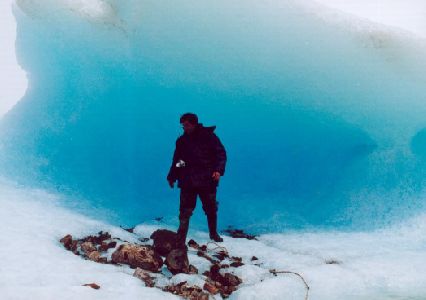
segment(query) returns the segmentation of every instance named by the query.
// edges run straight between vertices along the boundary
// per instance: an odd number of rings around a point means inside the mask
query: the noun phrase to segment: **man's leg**
[[[180,209],[179,218],[180,224],[177,233],[177,246],[181,247],[185,247],[186,238],[189,227],[189,221],[194,209],[196,205],[196,201],[197,195],[196,191],[189,189],[181,189],[180,196]]]
[[[210,188],[212,189],[207,189],[200,191],[199,195],[202,202],[202,206],[207,218],[209,230],[210,238],[217,242],[221,242],[224,240],[217,234],[217,211],[218,207],[216,199],[216,188]]]

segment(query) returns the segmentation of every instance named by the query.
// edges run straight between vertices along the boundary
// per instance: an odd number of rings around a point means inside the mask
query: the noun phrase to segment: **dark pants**
[[[199,196],[201,200],[203,209],[207,217],[208,224],[210,235],[215,234],[217,229],[217,211],[218,207],[216,199],[216,187],[211,188],[201,188],[181,189],[180,196],[180,212],[179,216],[180,224],[178,231],[178,238],[181,243],[185,243],[186,237],[188,231],[189,225],[189,221],[196,206],[197,196]]]

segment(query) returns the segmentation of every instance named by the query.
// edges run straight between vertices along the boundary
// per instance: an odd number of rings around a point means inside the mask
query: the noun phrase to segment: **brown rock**
[[[207,280],[204,285],[203,288],[205,290],[209,292],[209,293],[214,295],[218,293],[219,291],[219,289],[215,286],[214,282],[212,282],[209,280]]]
[[[217,253],[213,255],[213,256],[217,258],[221,261],[224,260],[224,259],[229,257],[228,253],[225,251],[222,250]]]
[[[90,260],[91,260],[95,262],[102,263],[107,263],[107,258],[105,257],[101,257],[100,253],[97,251],[93,251],[88,254],[89,261]]]
[[[117,244],[117,242],[113,241],[108,243],[106,242],[102,242],[99,248],[101,252],[102,251],[106,251],[111,248],[115,248]]]
[[[212,258],[207,254],[203,251],[199,250],[197,252],[197,256],[202,257],[206,259],[213,264],[215,264],[218,262]]]
[[[255,256],[254,255],[251,259],[251,261],[255,261],[259,259]]]
[[[199,245],[199,244],[192,239],[190,241],[189,239],[188,246],[197,250],[198,250],[200,246]]]
[[[68,234],[69,235],[64,236],[60,241],[60,243],[62,243],[67,250],[71,250],[71,245],[73,241],[72,238],[72,236]]]
[[[167,256],[165,262],[166,265],[169,270],[172,274],[183,273],[190,273],[189,262],[186,249],[180,249],[182,248],[179,249],[175,249],[170,252]]]
[[[104,241],[110,239],[111,239],[111,235],[107,232],[104,232],[100,231],[97,236],[88,236],[80,240],[82,242],[90,242],[94,244],[95,245],[99,245]]]
[[[95,246],[92,242],[83,242],[80,247],[81,247],[81,250],[87,255],[92,252],[97,250]]]
[[[192,265],[193,264],[189,265],[189,274],[198,274],[198,269],[194,266]]]
[[[244,263],[240,262],[233,262],[229,265],[232,267],[239,267],[244,265]]]
[[[238,229],[234,229],[231,227],[227,228],[229,229],[224,230],[224,232],[229,234],[232,238],[245,238],[251,240],[257,240],[255,235],[248,234],[243,231],[244,230]]]
[[[78,245],[78,241],[77,240],[73,240],[71,244],[70,250],[75,254],[79,254],[79,252],[77,250]]]
[[[241,284],[242,282],[242,280],[238,277],[237,276],[230,273],[225,273],[223,277],[224,277],[224,281],[221,283],[227,286],[237,286]]]
[[[209,298],[209,294],[205,293],[200,287],[196,286],[188,286],[186,281],[180,283],[176,285],[168,286],[166,286],[163,290],[180,296],[186,299],[191,300],[208,300]]]
[[[156,231],[149,237],[154,240],[153,241],[153,246],[156,252],[157,251],[160,255],[164,256],[167,256],[170,252],[171,251],[176,248],[177,234],[174,232],[169,230],[161,229]]]
[[[146,245],[138,245],[122,244],[112,255],[112,262],[115,263],[128,264],[130,267],[135,268],[140,267],[140,268],[154,272],[158,272],[163,264],[163,261],[160,255],[154,251],[153,247]]]
[[[148,287],[154,287],[155,284],[153,278],[154,280],[154,278],[150,276],[149,272],[146,271],[140,268],[136,268],[135,272],[134,272],[133,276],[138,278],[144,281],[145,285]]]
[[[97,290],[98,289],[101,287],[95,283],[91,283],[89,284],[83,284],[83,286],[87,286]]]

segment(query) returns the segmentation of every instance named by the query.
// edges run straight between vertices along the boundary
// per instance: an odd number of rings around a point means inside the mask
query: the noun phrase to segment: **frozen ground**
[[[284,275],[275,278],[268,273],[269,269],[294,271],[303,275],[310,287],[310,299],[426,299],[426,256],[425,217],[423,216],[406,224],[390,229],[368,233],[321,232],[311,233],[290,233],[263,235],[256,241],[226,238],[223,244],[232,255],[242,256],[246,265],[234,270],[244,281],[243,286],[230,299],[305,299],[305,289],[302,281],[294,275]],[[146,288],[141,281],[131,276],[133,271],[127,268],[99,264],[84,260],[65,250],[59,242],[60,238],[69,233],[76,237],[94,234],[101,230],[111,232],[113,236],[131,241],[140,236],[146,237],[157,227],[150,225],[140,225],[135,230],[136,236],[121,229],[68,211],[60,207],[60,197],[38,190],[23,189],[3,182],[0,188],[0,220],[2,229],[0,255],[4,258],[0,267],[0,289],[3,299],[155,299],[176,299],[176,297],[156,289]],[[205,260],[191,253],[189,262],[198,266],[201,274],[208,266]],[[202,282],[202,276],[179,275],[172,278],[173,283],[186,280],[193,283]],[[205,232],[191,232],[191,237],[202,243],[207,241]],[[94,282],[102,287],[98,291],[81,285]],[[256,266],[249,261],[253,255],[258,256],[261,266]]]

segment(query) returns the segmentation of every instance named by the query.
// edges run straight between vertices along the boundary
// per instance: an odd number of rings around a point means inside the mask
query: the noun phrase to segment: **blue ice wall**
[[[29,75],[30,85],[25,98],[0,122],[1,166],[4,173],[26,184],[51,188],[69,196],[69,205],[92,214],[103,212],[103,217],[117,223],[132,225],[163,215],[168,222],[175,223],[178,207],[178,193],[169,189],[165,179],[170,163],[175,140],[180,135],[179,116],[186,111],[196,112],[205,125],[217,125],[217,131],[228,152],[229,164],[219,189],[220,225],[244,226],[259,231],[315,227],[371,228],[415,214],[424,209],[422,194],[425,184],[426,73],[423,46],[416,41],[367,24],[354,24],[342,21],[328,21],[317,12],[291,1],[181,1],[177,3],[155,1],[108,1],[109,14],[95,19],[55,2],[19,1],[15,11],[18,22],[17,50],[20,62]],[[194,216],[194,225],[204,229],[204,218],[200,211]]]

